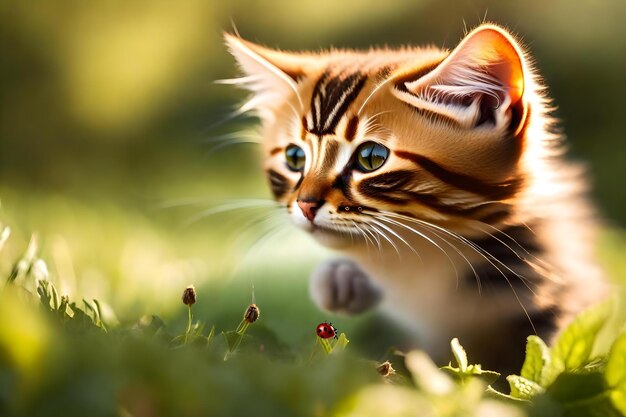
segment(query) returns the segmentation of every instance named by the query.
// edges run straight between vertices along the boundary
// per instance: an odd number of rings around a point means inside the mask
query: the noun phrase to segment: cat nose
[[[314,219],[319,208],[323,205],[324,201],[323,200],[309,199],[303,200],[298,200],[297,203],[301,210],[303,214],[309,221],[313,222]]]

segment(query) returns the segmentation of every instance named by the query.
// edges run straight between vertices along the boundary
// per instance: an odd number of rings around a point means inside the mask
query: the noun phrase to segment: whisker
[[[478,226],[483,225],[488,227],[494,230],[498,233],[503,235],[507,238],[528,255],[541,264],[545,267],[549,267],[548,263],[538,257],[532,253],[527,250],[524,246],[511,236],[502,230],[494,226],[484,222],[476,221],[478,224]],[[478,229],[482,232],[487,234],[501,243],[505,246],[512,252],[521,260],[525,261],[525,259],[521,256],[507,244],[500,239],[494,235],[482,229]],[[533,234],[532,230],[529,229]]]
[[[260,230],[260,235],[248,248],[241,262],[239,262],[235,272],[238,272],[244,265],[248,264],[253,255],[254,254],[260,252],[267,242],[273,239],[278,235],[290,229],[286,223],[281,221],[275,221],[268,226],[265,230]],[[270,218],[265,220],[271,220]]]
[[[282,208],[279,204],[270,200],[241,200],[236,202],[219,205],[203,211],[193,216],[183,223],[183,227],[188,227],[199,221],[214,215],[235,210],[243,211],[243,210],[266,209],[276,210]]]
[[[528,289],[536,295],[532,289],[528,285],[529,280],[525,276],[520,275],[509,267],[496,257],[480,246],[457,233],[445,228],[423,220],[396,214],[398,213],[392,213],[397,217],[403,218],[408,221],[424,224],[448,234],[471,248],[483,256],[487,261],[485,254],[522,280]]]
[[[255,246],[258,246],[271,238],[275,233],[279,229],[284,230],[289,225],[282,218],[275,216],[269,215],[254,222],[249,226],[252,227],[257,228],[257,226],[261,226],[258,231],[260,232],[260,236],[253,241],[246,251],[249,254]],[[243,230],[242,235],[250,230]],[[265,228],[263,227],[268,226]]]
[[[457,286],[458,288],[459,276],[458,270],[456,267],[454,260],[449,256],[448,252],[432,239],[426,235],[414,229],[409,226],[395,220],[387,218],[385,214],[382,214],[381,219],[404,228],[416,234],[422,238],[426,240],[438,249],[448,258],[453,269],[454,269],[457,281]],[[471,263],[468,262],[473,270]],[[421,255],[419,260],[422,260]],[[385,213],[384,211],[379,213]],[[455,247],[454,248],[458,250],[459,250]]]
[[[420,255],[417,252],[408,242],[392,229],[385,225],[381,222],[372,218],[372,219],[369,220],[371,221],[384,229],[396,237],[408,247],[415,254],[421,259]]]
[[[224,134],[201,139],[199,142],[204,143],[220,142],[224,141],[235,140],[248,140],[253,141],[253,140],[257,143],[262,143],[261,137],[259,133],[253,130],[245,130],[242,131]]]
[[[527,279],[510,268],[483,248],[473,242],[458,234],[440,226],[418,219],[393,213],[394,216],[405,220],[430,226],[443,232],[458,240],[472,249],[481,256],[498,271],[507,282],[512,291],[514,296],[519,304],[532,327],[534,332],[536,333],[536,329],[527,310],[510,280],[506,275],[491,259],[497,262],[506,269],[521,280],[529,291],[536,296],[536,294],[528,284]]]
[[[207,151],[205,156],[208,158],[219,151],[230,146],[237,145],[251,144],[256,145],[260,145],[260,142],[255,140],[250,140],[236,139],[238,140],[222,141],[221,143],[215,144]]]
[[[373,229],[378,235],[382,237],[390,243],[395,250],[399,258],[400,258],[400,253],[398,248],[394,242],[376,227],[373,225],[369,225],[369,227]]]
[[[351,220],[354,226],[360,233],[364,238],[365,239],[367,248],[369,254],[369,244],[370,242],[375,249],[375,247],[374,243],[372,240],[365,231],[365,230],[360,227],[359,226],[357,222],[353,220]]]
[[[206,132],[211,131],[225,124],[242,116],[251,117],[253,116],[246,113],[249,110],[241,110],[245,106],[241,106],[233,109],[229,111],[223,116],[214,122],[203,128],[202,131]],[[228,106],[231,108],[233,106]]]
[[[361,223],[361,224],[363,227],[364,232],[368,233],[374,240],[376,242],[379,254],[382,252],[382,248],[380,240],[376,234],[371,230],[369,230],[367,223]]]
[[[274,210],[269,213],[263,213],[254,217],[237,228],[236,233],[234,236],[235,245],[246,236],[246,233],[256,229],[258,225],[262,226],[267,223],[271,222],[284,224],[285,222],[284,214],[282,210],[278,211]]]
[[[397,217],[402,219],[411,221],[412,219],[418,225],[425,227],[432,232],[449,246],[455,250],[467,263],[473,272],[476,279],[479,293],[481,293],[482,288],[479,276],[469,259],[453,244],[446,239],[434,229],[428,226],[428,224],[423,224],[417,223],[417,219],[405,218],[401,215],[397,215],[396,213],[382,211],[383,216]],[[400,222],[394,221],[399,225],[412,231],[428,241],[444,253],[448,258],[455,271],[457,279],[457,287],[459,280],[459,274],[454,262],[443,248],[427,236],[419,232]],[[388,219],[386,221],[392,221],[394,220]]]
[[[365,240],[367,250],[369,255],[370,248],[369,245],[370,242],[368,237],[366,236],[365,235],[363,231],[358,225],[356,221],[352,220],[351,221],[351,222],[353,226],[357,231],[359,235],[359,236],[363,237],[364,242]]]
[[[449,241],[435,229],[428,227],[428,225],[423,225],[417,224],[417,225],[425,228],[430,231],[434,234],[445,243],[453,249],[454,249],[456,253],[464,259],[472,271],[474,275],[477,284],[477,288],[479,295],[482,294],[482,286],[479,275],[473,266],[470,260],[460,251],[456,245]],[[427,239],[441,250],[447,256],[451,263],[455,271],[457,287],[457,291],[459,284],[459,274],[455,264],[452,259],[448,255],[446,251],[433,241],[432,241],[426,236],[416,231],[414,232],[418,233],[426,239]],[[408,226],[402,224],[403,226],[408,227]]]
[[[189,198],[173,199],[154,205],[154,210],[161,210],[189,206],[205,204],[214,202],[208,197],[187,197]],[[251,204],[249,205],[257,204],[261,207],[268,206],[281,206],[280,203],[270,199],[251,199],[230,199],[223,202],[223,205],[230,204],[244,203],[246,202]]]

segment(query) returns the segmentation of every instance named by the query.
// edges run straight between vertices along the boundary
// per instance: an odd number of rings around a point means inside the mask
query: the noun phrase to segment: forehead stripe
[[[362,89],[367,77],[358,71],[347,76],[341,75],[329,78],[328,73],[324,73],[318,81],[313,92],[311,100],[311,110],[313,125],[310,132],[320,136],[334,133],[336,127],[340,119],[345,113],[350,105],[356,98]]]
[[[350,142],[355,138],[357,131],[359,120],[358,116],[354,116],[352,117],[351,117],[347,125],[346,130],[344,135],[346,140]]]

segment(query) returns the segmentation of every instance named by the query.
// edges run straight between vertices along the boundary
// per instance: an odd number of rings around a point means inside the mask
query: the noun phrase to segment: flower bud
[[[384,377],[388,377],[390,375],[395,373],[394,369],[389,361],[385,361],[377,367],[377,369],[378,373]]]
[[[195,289],[193,285],[189,285],[184,291],[182,296],[182,300],[184,304],[190,306],[196,303],[196,293]]]
[[[259,308],[258,308],[256,304],[250,304],[246,311],[245,310],[244,317],[243,317],[246,322],[250,324],[254,322],[259,318],[260,314]]]

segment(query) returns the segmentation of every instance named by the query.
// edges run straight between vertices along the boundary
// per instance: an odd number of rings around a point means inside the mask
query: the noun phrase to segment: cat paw
[[[310,294],[315,303],[321,308],[333,312],[349,314],[358,314],[375,307],[382,298],[382,292],[354,262],[343,259],[336,259],[322,264],[312,273],[310,283]]]

